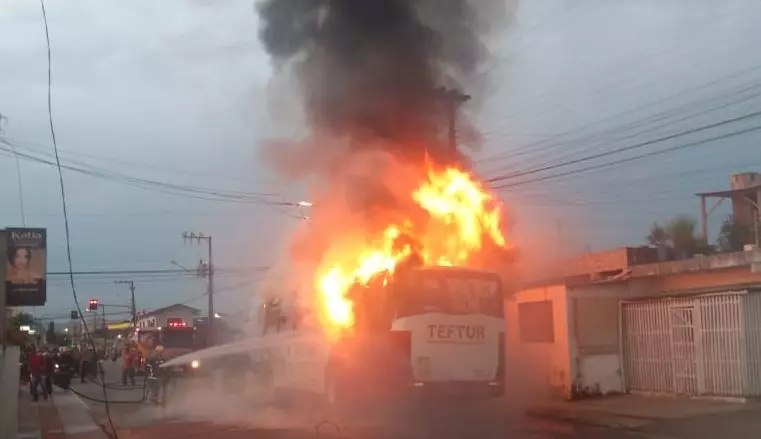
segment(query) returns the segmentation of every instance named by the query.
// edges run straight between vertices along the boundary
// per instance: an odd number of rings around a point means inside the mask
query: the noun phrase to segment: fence
[[[624,365],[627,390],[662,392],[692,395],[741,396],[761,396],[761,292],[729,292],[693,297],[630,302],[624,303],[622,309],[622,330],[624,346]]]

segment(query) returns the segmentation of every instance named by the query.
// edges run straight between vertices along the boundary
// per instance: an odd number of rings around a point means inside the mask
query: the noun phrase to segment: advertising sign
[[[8,228],[6,232],[7,241],[6,246],[5,270],[6,306],[43,306],[46,301],[46,229],[32,228]]]

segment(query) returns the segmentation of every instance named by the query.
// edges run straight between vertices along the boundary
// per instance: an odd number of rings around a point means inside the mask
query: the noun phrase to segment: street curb
[[[99,424],[93,418],[87,405],[82,398],[70,391],[54,395],[53,402],[58,412],[59,417],[63,426],[63,430],[66,436],[74,436],[82,434],[88,434],[88,438],[93,437],[107,439],[107,436]],[[98,432],[101,434],[94,434]]]
[[[571,413],[567,411],[546,409],[527,409],[526,415],[533,418],[551,420],[559,422],[611,428],[637,431],[657,421],[657,418],[637,417],[606,413],[590,411]]]

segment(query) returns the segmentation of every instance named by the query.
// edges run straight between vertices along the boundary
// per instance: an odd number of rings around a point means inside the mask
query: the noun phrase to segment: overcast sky
[[[268,92],[273,70],[257,39],[257,20],[252,1],[150,0],[47,0],[53,63],[53,109],[62,162],[97,171],[101,178],[65,170],[75,271],[115,269],[173,269],[172,260],[193,267],[205,253],[198,247],[183,244],[181,231],[198,230],[214,236],[217,267],[251,268],[218,276],[220,309],[232,312],[254,292],[260,275],[254,267],[269,265],[287,233],[298,221],[298,209],[276,209],[252,203],[213,201],[163,193],[153,184],[140,188],[112,181],[117,174],[158,182],[230,192],[267,193],[272,200],[299,201],[305,190],[280,180],[258,160],[257,147],[263,140],[294,134],[303,128],[281,118],[295,109],[292,96],[273,96]],[[652,140],[758,110],[761,75],[760,2],[752,0],[636,0],[613,2],[600,0],[522,2],[506,31],[492,42],[495,57],[487,67],[490,92],[465,108],[476,122],[484,146],[474,157],[487,177],[507,175]],[[642,244],[650,224],[683,213],[697,215],[699,204],[694,192],[725,189],[731,172],[761,171],[761,136],[751,133],[565,177],[555,174],[727,134],[761,123],[754,119],[660,142],[621,154],[504,180],[515,187],[499,191],[515,221],[514,239],[554,253]],[[52,152],[46,108],[47,66],[44,31],[38,1],[0,0],[0,104],[5,138],[20,151],[49,159]],[[20,160],[26,225],[48,228],[49,271],[66,271],[60,197],[55,169],[48,165]],[[136,276],[139,308],[148,309],[200,296],[206,285],[190,276]],[[15,159],[0,149],[0,226],[22,225]],[[127,303],[127,287],[113,284],[114,277],[78,277],[80,297],[100,296],[104,302]],[[48,306],[36,310],[38,315],[65,313],[72,305],[71,293],[61,276],[49,277]],[[711,219],[713,236],[728,210],[722,206]],[[203,297],[189,304],[205,307]],[[549,245],[556,238],[564,245]]]

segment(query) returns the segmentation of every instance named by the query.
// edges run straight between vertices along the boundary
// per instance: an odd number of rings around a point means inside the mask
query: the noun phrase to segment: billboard
[[[36,228],[5,228],[6,236],[5,281],[7,306],[41,306],[45,304],[46,300],[46,229]]]

